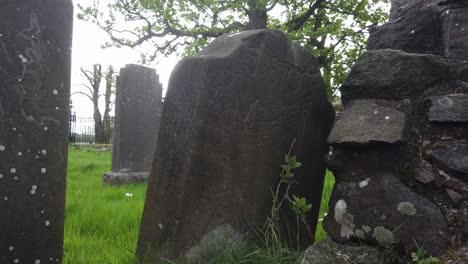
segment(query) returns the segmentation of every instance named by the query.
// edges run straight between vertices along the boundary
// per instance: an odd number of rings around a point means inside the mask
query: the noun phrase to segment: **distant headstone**
[[[114,128],[113,145],[112,171],[104,174],[104,183],[115,184],[143,181],[148,179],[157,139],[162,108],[162,87],[159,82],[159,78],[154,69],[149,68],[137,65],[130,64],[121,69],[120,74],[117,79]]]
[[[152,263],[160,263],[161,259],[174,260],[178,263],[195,263],[199,258],[208,257],[220,250],[220,245],[227,243],[234,249],[241,248],[245,239],[254,236],[252,228],[263,226],[271,208],[272,196],[271,189],[277,185],[284,157],[295,138],[293,153],[303,165],[295,172],[297,184],[291,191],[296,195],[305,197],[313,206],[312,212],[306,216],[310,230],[315,231],[325,172],[323,156],[327,149],[326,139],[334,119],[334,111],[327,98],[325,86],[317,63],[311,54],[298,45],[291,42],[285,34],[275,30],[253,30],[219,37],[197,56],[183,59],[176,67],[171,77],[161,122],[161,128],[151,174],[138,244],[138,254],[142,257],[148,257]],[[312,242],[304,226],[300,225],[301,242],[306,245]]]
[[[2,1],[0,11],[0,263],[62,263],[67,154],[68,150],[68,127],[73,8],[71,0],[19,0],[17,1]]]

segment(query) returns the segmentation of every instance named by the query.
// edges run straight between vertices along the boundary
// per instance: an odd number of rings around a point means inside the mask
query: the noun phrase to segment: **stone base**
[[[103,183],[106,184],[117,185],[122,184],[137,183],[147,181],[149,177],[150,172],[148,171],[142,171],[138,172],[108,172],[103,175]]]

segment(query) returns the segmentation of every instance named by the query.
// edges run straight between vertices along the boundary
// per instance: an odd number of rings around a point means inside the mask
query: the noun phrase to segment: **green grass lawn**
[[[146,184],[128,185],[118,187],[102,186],[102,174],[110,170],[111,162],[111,151],[98,151],[91,149],[78,149],[70,148],[67,181],[66,213],[64,251],[64,263],[128,264],[134,262],[134,256],[146,191]],[[320,219],[326,211],[334,180],[331,173],[327,173],[320,213]],[[316,240],[322,239],[325,235],[320,222],[317,228]]]

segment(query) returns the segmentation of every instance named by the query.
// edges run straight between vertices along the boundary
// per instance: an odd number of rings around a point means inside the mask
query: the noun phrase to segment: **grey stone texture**
[[[416,250],[415,245],[421,246],[433,256],[439,256],[448,263],[460,263],[458,257],[465,250],[463,217],[468,211],[468,133],[467,118],[468,78],[466,29],[468,25],[468,1],[424,1],[394,0],[389,23],[372,29],[368,45],[369,50],[356,63],[340,89],[344,108],[328,139],[333,146],[326,158],[329,169],[333,171],[336,181],[324,227],[331,238],[345,245],[352,246],[357,242],[370,246],[389,248],[399,256],[399,262],[407,263],[409,254]],[[393,124],[385,123],[379,114],[390,109],[401,117]]]
[[[112,159],[112,171],[105,173],[103,177],[104,183],[113,184],[119,184],[145,181],[148,179],[157,139],[158,135],[163,105],[162,98],[162,86],[159,82],[159,78],[154,69],[132,64],[129,64],[120,70],[120,74],[117,79],[115,111],[114,136]]]
[[[449,95],[441,96],[437,96],[429,98],[431,106],[429,110],[429,120],[433,122],[450,123],[468,123],[468,94],[451,94]]]
[[[285,34],[274,30],[254,30],[220,36],[198,55],[184,59],[175,67],[170,80],[161,123],[161,128],[149,183],[137,251],[139,256],[149,258],[151,263],[160,263],[162,257],[179,263],[194,263],[210,248],[206,242],[208,237],[216,236],[223,227],[229,227],[230,233],[240,234],[231,237],[257,238],[253,230],[264,225],[271,208],[272,196],[271,189],[277,185],[285,155],[295,139],[292,153],[303,165],[295,171],[295,179],[298,183],[290,191],[305,198],[314,205],[320,204],[325,170],[323,156],[327,150],[326,138],[331,128],[335,116],[333,108],[327,98],[323,81],[316,60],[300,46],[291,42]],[[319,208],[315,205],[311,212],[306,216],[310,230],[315,230]],[[309,245],[312,241],[303,224],[298,226],[302,245]],[[297,228],[294,219],[291,223],[293,228]]]
[[[360,144],[387,143],[391,144],[403,141],[406,114],[392,108],[380,105],[374,100],[357,100],[350,103],[344,112],[341,113],[332,130],[327,141],[332,145],[337,144]]]
[[[68,151],[68,128],[73,7],[71,0],[46,0],[42,1],[28,0],[8,1],[1,2],[0,15],[0,263],[62,263],[67,155]]]
[[[398,50],[384,49],[368,51],[360,58],[352,68],[348,77],[340,88],[343,103],[346,105],[351,99],[364,99],[368,98],[390,100],[401,100],[401,98],[411,96],[423,92],[428,86],[441,80],[448,74],[449,70],[448,64],[443,57],[427,54],[422,54],[408,53]]]

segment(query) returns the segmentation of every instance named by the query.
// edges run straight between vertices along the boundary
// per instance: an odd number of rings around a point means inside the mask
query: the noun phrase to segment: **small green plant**
[[[425,251],[421,246],[416,252],[412,252],[411,255],[413,263],[420,264],[430,264],[441,263],[441,261],[437,258],[430,256],[427,251]]]
[[[281,167],[280,180],[274,191],[272,191],[273,195],[271,213],[265,224],[265,240],[267,247],[282,244],[284,239],[281,237],[280,220],[280,211],[284,203],[289,203],[297,218],[297,223],[302,222],[307,228],[309,235],[313,238],[313,234],[308,225],[305,219],[306,214],[311,210],[312,205],[307,203],[306,198],[293,195],[291,200],[290,188],[297,183],[294,179],[294,175],[293,170],[299,168],[302,164],[295,158],[297,157],[291,155],[292,148],[295,142],[294,140],[290,147],[288,154],[285,155],[284,163]]]

